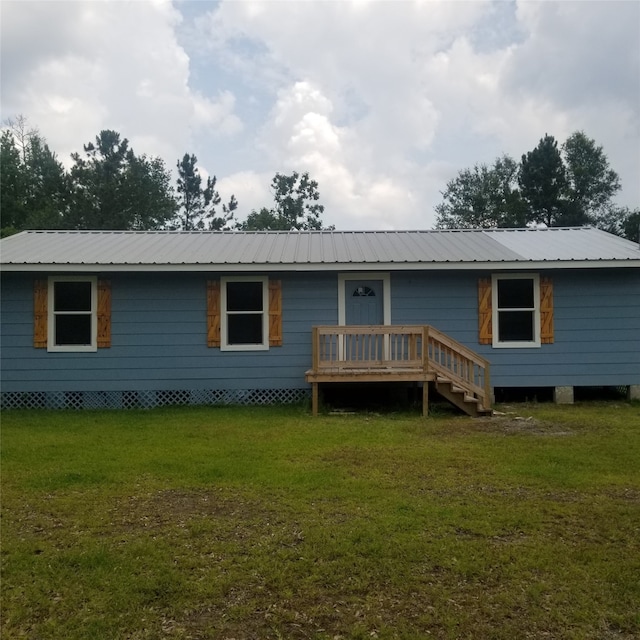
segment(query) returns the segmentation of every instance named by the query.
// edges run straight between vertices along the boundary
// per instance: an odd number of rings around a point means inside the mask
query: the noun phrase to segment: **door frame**
[[[347,281],[367,280],[377,280],[382,281],[383,311],[383,325],[391,325],[391,303],[390,276],[389,272],[349,272],[338,274],[338,326],[346,326],[346,285]]]

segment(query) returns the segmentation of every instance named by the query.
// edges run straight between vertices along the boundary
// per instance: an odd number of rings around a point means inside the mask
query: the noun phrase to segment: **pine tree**
[[[178,196],[178,218],[180,228],[184,230],[229,230],[233,227],[234,212],[239,204],[233,194],[228,203],[222,205],[222,216],[217,216],[217,208],[222,201],[216,187],[216,176],[208,177],[203,189],[203,181],[197,166],[197,156],[186,154],[177,164],[178,172],[177,188]]]

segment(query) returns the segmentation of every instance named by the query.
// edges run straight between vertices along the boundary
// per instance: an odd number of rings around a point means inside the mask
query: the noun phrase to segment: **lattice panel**
[[[123,409],[152,408],[162,406],[197,405],[265,405],[297,403],[309,398],[310,392],[306,389],[264,389],[242,390],[166,390],[107,392],[78,391],[73,392],[3,392],[0,396],[0,405],[3,410],[12,409]]]

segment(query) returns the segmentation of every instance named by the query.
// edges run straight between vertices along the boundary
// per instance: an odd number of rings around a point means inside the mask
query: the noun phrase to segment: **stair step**
[[[450,400],[465,410],[462,405],[468,405],[468,411],[469,415],[484,416],[489,416],[493,414],[493,410],[484,408],[481,404],[481,400],[472,395],[465,389],[459,386],[450,379],[438,374],[435,381],[437,385],[448,385],[447,393],[451,394],[455,394],[462,397],[455,401],[452,399]]]
[[[457,393],[463,393],[466,391],[461,387],[459,386],[451,380],[447,378],[441,377],[437,377],[436,382],[438,384],[446,384],[450,385],[450,391]]]

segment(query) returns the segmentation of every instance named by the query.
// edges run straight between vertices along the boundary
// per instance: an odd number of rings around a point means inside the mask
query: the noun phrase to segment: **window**
[[[370,297],[376,295],[374,290],[367,286],[357,286],[353,293],[353,297]]]
[[[265,350],[269,348],[268,287],[268,277],[230,277],[221,279],[221,350]]]
[[[515,275],[494,276],[492,284],[493,312],[493,347],[539,347],[541,343],[540,336],[540,286],[538,274],[524,276]]]
[[[48,292],[48,338],[47,343],[49,351],[95,351],[97,347],[97,279],[93,277],[58,277],[49,279]]]

